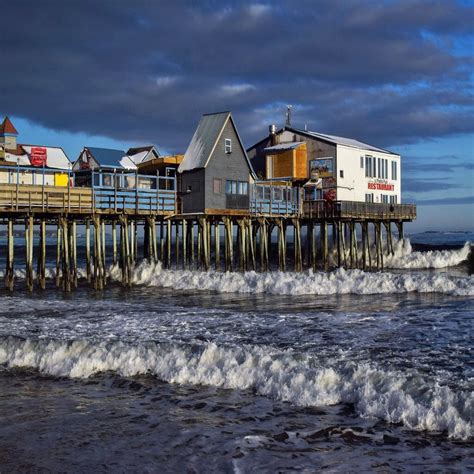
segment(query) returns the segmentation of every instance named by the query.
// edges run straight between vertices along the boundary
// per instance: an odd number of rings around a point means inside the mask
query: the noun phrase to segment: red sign
[[[323,194],[323,199],[327,201],[334,201],[336,198],[336,189],[332,188],[331,189],[325,190]]]
[[[43,147],[33,147],[31,148],[30,157],[30,162],[32,166],[40,167],[48,165],[47,164],[47,149]]]
[[[373,182],[369,182],[368,185],[368,189],[373,190],[393,191],[394,191],[394,185],[392,184],[383,183]]]

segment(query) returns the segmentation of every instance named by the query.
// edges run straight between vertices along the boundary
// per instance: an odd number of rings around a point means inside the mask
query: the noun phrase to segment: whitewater
[[[11,295],[3,291],[0,301],[0,408],[0,446],[10,446],[12,467],[21,458],[32,459],[27,449],[34,449],[35,466],[48,470],[61,470],[65,462],[75,470],[90,470],[102,458],[119,471],[130,469],[127,459],[134,456],[149,460],[149,469],[180,470],[182,460],[190,468],[243,472],[255,469],[287,470],[293,467],[369,471],[380,465],[400,469],[433,460],[432,468],[442,465],[469,471],[474,432],[474,385],[473,348],[474,280],[467,267],[471,243],[449,250],[414,251],[408,239],[397,244],[393,255],[385,255],[383,271],[344,270],[291,272],[229,272],[165,269],[159,264],[141,263],[133,269],[133,288],[121,288],[119,269],[109,267],[111,277],[104,292],[94,292],[84,283],[85,272],[81,269],[79,289],[67,295],[54,288],[54,269],[48,269],[48,289],[28,294],[20,288],[24,273],[16,269],[18,291]],[[52,433],[59,433],[61,441],[51,446]]]
[[[446,431],[449,436],[466,440],[474,434],[470,420],[474,407],[474,395],[470,393],[455,393],[447,387],[436,384],[425,389],[420,398],[419,387],[424,381],[414,375],[381,370],[370,364],[339,363],[334,367],[318,367],[318,360],[305,354],[295,354],[290,350],[282,352],[266,347],[221,347],[214,343],[197,346],[164,345],[149,343],[132,346],[121,343],[93,343],[79,340],[70,342],[50,340],[33,341],[8,338],[0,341],[0,363],[8,367],[32,367],[46,374],[57,376],[86,378],[98,373],[112,371],[126,377],[149,374],[171,383],[213,386],[236,389],[253,389],[256,393],[300,406],[323,406],[341,403],[353,403],[361,416],[373,416],[391,423],[402,423],[409,429],[439,432]]]

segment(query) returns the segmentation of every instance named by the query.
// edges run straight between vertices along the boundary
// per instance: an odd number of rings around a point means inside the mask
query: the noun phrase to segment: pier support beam
[[[88,218],[85,223],[85,240],[86,262],[86,273],[87,283],[91,283],[92,276],[91,275],[91,257],[90,236],[90,221]]]
[[[220,269],[220,223],[221,222],[217,221],[214,224],[214,240],[215,250],[214,248],[215,256],[215,268],[218,272]]]
[[[7,225],[7,255],[5,275],[5,288],[10,291],[13,291],[14,287],[14,222],[12,218],[9,218]]]
[[[292,220],[294,232],[294,237],[293,241],[294,247],[294,269],[296,273],[302,271],[302,255],[301,236],[301,232],[300,219],[296,218]]]
[[[323,267],[325,271],[327,271],[329,266],[328,257],[328,229],[327,222],[323,222],[320,229],[321,235],[322,258],[323,262]]]
[[[62,286],[64,291],[69,292],[71,291],[70,270],[70,252],[69,241],[68,222],[66,217],[60,217],[61,225],[61,230],[62,242],[61,246],[62,252]]]
[[[33,265],[33,241],[34,235],[33,230],[34,226],[33,217],[29,215],[25,220],[25,257],[26,279],[26,284],[28,291],[32,291],[34,286]]]

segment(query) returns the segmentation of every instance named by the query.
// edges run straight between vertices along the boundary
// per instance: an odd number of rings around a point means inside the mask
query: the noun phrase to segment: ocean
[[[134,271],[132,289],[121,288],[116,268],[105,291],[95,292],[84,281],[69,295],[56,289],[51,279],[46,290],[28,294],[22,284],[22,270],[17,268],[17,288],[12,295],[0,289],[0,472],[259,472],[328,470],[332,472],[467,471],[474,470],[474,366],[473,347],[474,279],[469,254],[473,233],[424,233],[398,244],[394,256],[385,259],[385,271],[337,270],[328,273],[318,272],[221,273],[162,269],[160,265],[140,264]]]

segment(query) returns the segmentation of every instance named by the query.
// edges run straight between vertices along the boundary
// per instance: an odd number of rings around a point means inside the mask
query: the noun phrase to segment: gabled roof
[[[211,156],[228,120],[231,120],[242,150],[244,154],[251,173],[254,174],[252,166],[248,158],[245,150],[230,112],[226,111],[217,113],[205,114],[201,117],[198,126],[186,151],[183,159],[178,169],[178,173],[206,167],[209,162]]]
[[[141,163],[145,161],[149,161],[155,158],[159,158],[160,154],[154,145],[146,145],[148,146],[130,148],[126,153],[128,157],[135,165],[139,165]]]
[[[374,151],[391,154],[397,154],[388,150],[373,146],[363,142],[354,139],[320,133],[307,130],[303,130],[287,126],[283,129],[285,130],[292,131],[304,136],[317,139],[337,145],[349,146],[350,147]]]
[[[13,125],[10,119],[6,116],[3,121],[0,125],[0,135],[9,134],[18,135],[18,131],[16,129]]]
[[[122,150],[93,147],[85,147],[99,165],[100,167],[115,168],[123,168],[122,160],[126,155],[125,151]]]
[[[129,148],[126,154],[130,156],[130,155],[134,155],[138,153],[146,151],[148,152],[155,148],[154,145],[147,145],[145,146],[139,147],[135,147]],[[155,151],[157,151],[156,148]]]
[[[32,152],[32,148],[42,148],[46,149],[47,157],[46,166],[50,168],[59,169],[67,169],[71,166],[71,162],[62,147],[50,146],[27,144],[21,144],[21,146],[29,156]]]

